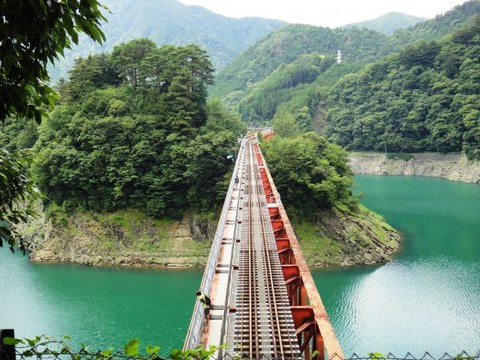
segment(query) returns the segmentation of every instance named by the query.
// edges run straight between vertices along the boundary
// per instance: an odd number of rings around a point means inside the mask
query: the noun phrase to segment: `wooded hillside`
[[[267,124],[279,114],[289,113],[304,131],[315,130],[350,150],[378,150],[414,152],[425,151],[454,152],[463,151],[471,158],[478,158],[480,140],[478,134],[479,91],[477,86],[479,69],[478,38],[478,15],[480,11],[480,0],[473,0],[455,8],[446,14],[420,24],[410,29],[399,31],[390,37],[366,30],[333,30],[300,25],[289,26],[275,32],[239,57],[218,75],[210,96],[219,96],[228,107],[238,111],[246,123]],[[341,50],[341,64],[337,58],[337,50]]]
[[[407,47],[398,53],[378,61],[356,73],[344,77],[328,92],[328,103],[327,134],[335,142],[349,149],[400,152],[420,152],[425,151],[456,152],[463,151],[471,157],[480,159],[480,16],[474,24],[455,33],[441,42],[431,41],[423,41]]]
[[[153,41],[158,45],[182,45],[195,44],[207,51],[215,68],[219,70],[230,62],[244,50],[273,31],[288,24],[282,21],[269,19],[253,18],[234,19],[219,15],[199,6],[188,6],[176,0],[139,1],[135,0],[101,0],[110,10],[104,14],[108,21],[102,24],[102,29],[106,35],[106,39],[102,46],[97,44],[85,37],[80,37],[79,45],[65,52],[65,58],[56,63],[56,67],[50,67],[49,72],[54,81],[68,77],[68,71],[73,66],[75,58],[110,51],[117,45],[139,38],[147,38]]]
[[[60,206],[65,210],[79,209],[100,211],[110,211],[123,208],[139,208],[153,216],[181,216],[187,208],[208,209],[218,204],[218,197],[223,197],[225,175],[233,165],[226,157],[235,150],[237,137],[244,129],[244,125],[234,116],[224,111],[218,103],[206,104],[206,87],[212,80],[213,69],[206,52],[194,45],[181,47],[167,46],[158,47],[150,40],[140,39],[115,47],[112,53],[79,58],[71,72],[71,79],[60,87],[62,102],[40,126],[38,140],[35,145],[34,174],[49,203]]]

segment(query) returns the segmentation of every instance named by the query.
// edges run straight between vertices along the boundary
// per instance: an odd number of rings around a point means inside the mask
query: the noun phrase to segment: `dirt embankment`
[[[388,158],[386,154],[382,153],[351,153],[349,156],[349,163],[354,174],[390,175],[401,175],[428,176],[439,177],[455,181],[469,182],[474,183],[480,183],[480,162],[476,161],[469,161],[464,154],[449,154],[427,153],[412,154],[410,160],[405,160],[392,158]]]

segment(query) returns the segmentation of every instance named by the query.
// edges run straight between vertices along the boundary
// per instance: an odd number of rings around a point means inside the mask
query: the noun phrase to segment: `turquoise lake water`
[[[338,336],[346,354],[365,354],[373,351],[404,356],[407,351],[421,355],[427,350],[438,356],[446,352],[456,354],[463,350],[473,354],[480,352],[480,185],[456,183],[434,178],[357,176],[355,192],[364,192],[363,203],[383,216],[404,235],[402,249],[393,261],[386,265],[317,271],[313,275]],[[31,264],[21,255],[11,255],[7,249],[0,249],[0,328],[14,328],[18,337],[30,337],[41,334],[72,336],[74,342],[88,344],[91,349],[114,347],[121,348],[130,338],[140,338],[143,345],[158,344],[165,350],[181,346],[188,327],[195,296],[202,275],[202,271],[156,271],[101,269],[80,266]]]
[[[456,356],[462,349],[473,355],[480,351],[480,185],[459,183],[433,178],[387,176],[356,176],[356,191],[364,194],[363,204],[384,216],[392,226],[402,231],[403,237],[402,249],[393,261],[383,266],[366,267],[344,270],[331,270],[314,273],[314,277],[334,327],[347,354],[354,352],[361,354],[376,351],[386,354],[390,352],[403,357],[407,351],[418,354],[429,351],[439,356],[446,352]]]

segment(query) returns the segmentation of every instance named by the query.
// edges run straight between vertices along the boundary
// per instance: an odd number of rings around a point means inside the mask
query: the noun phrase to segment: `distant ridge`
[[[348,24],[341,27],[344,28],[365,28],[377,31],[386,35],[392,35],[396,30],[408,28],[426,20],[426,18],[418,17],[398,12],[391,12],[377,18],[360,22]]]
[[[108,20],[102,27],[108,40],[101,46],[94,43],[85,37],[80,39],[78,46],[74,46],[72,50],[65,53],[65,58],[58,62],[55,68],[50,68],[50,75],[54,81],[67,76],[75,58],[101,52],[111,51],[115,45],[137,38],[148,38],[160,45],[169,44],[176,45],[197,44],[207,50],[215,67],[221,69],[244,50],[273,31],[288,24],[284,21],[258,18],[249,18],[235,19],[216,14],[202,7],[185,5],[176,0],[105,0],[101,1],[110,9],[104,12]]]

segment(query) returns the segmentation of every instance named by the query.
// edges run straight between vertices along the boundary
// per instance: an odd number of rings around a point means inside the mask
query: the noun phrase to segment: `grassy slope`
[[[358,211],[354,213],[346,208],[337,208],[331,211],[325,211],[321,213],[318,220],[314,223],[303,221],[293,221],[293,225],[308,264],[313,267],[358,265],[365,264],[370,264],[389,261],[400,245],[400,238],[397,232],[385,222],[384,218],[360,205]]]

